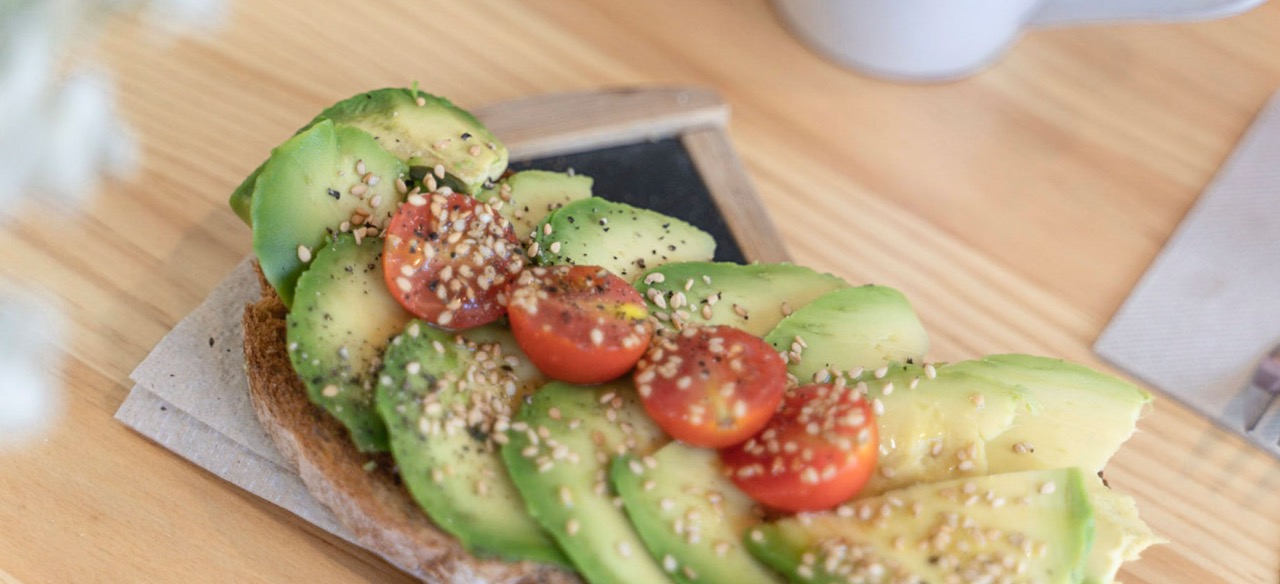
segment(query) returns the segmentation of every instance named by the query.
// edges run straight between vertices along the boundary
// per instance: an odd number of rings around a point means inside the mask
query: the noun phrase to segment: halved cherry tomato
[[[526,269],[510,287],[509,318],[512,331],[518,343],[538,369],[551,378],[579,384],[602,383],[619,377],[631,369],[645,350],[653,331],[644,299],[630,284],[603,268],[592,266],[553,266]]]
[[[787,380],[785,363],[776,349],[761,339],[742,330],[727,326],[687,327],[682,331],[658,336],[638,364],[634,379],[645,408],[658,425],[675,438],[690,445],[714,448],[724,447],[744,441],[766,425],[782,400]]]
[[[486,204],[460,193],[442,194],[436,193],[429,196],[412,194],[392,218],[386,232],[383,258],[384,276],[391,293],[407,310],[434,325],[455,330],[479,326],[500,318],[506,311],[505,287],[523,268],[523,254],[510,223]]]
[[[788,393],[781,408],[762,432],[742,443],[720,451],[720,456],[733,482],[755,500],[780,510],[793,512],[829,509],[853,497],[869,479],[878,459],[878,433],[874,414],[865,397],[854,388],[824,384],[800,387]]]

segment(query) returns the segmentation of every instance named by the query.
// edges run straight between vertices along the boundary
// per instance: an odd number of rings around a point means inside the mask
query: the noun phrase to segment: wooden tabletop
[[[106,187],[80,216],[58,217],[39,211],[0,229],[0,274],[57,299],[72,325],[64,347],[62,416],[49,436],[0,459],[0,582],[400,582],[406,577],[151,443],[111,419],[130,387],[129,371],[250,250],[249,230],[228,210],[226,196],[269,151],[328,103],[366,89],[412,82],[471,107],[544,93],[658,84],[714,88],[732,108],[729,135],[795,260],[858,282],[890,284],[906,292],[931,332],[935,360],[953,360],[1008,350],[1057,356],[1103,367],[1089,347],[1280,81],[1280,4],[1212,23],[1071,28],[1030,32],[1003,61],[969,80],[939,85],[900,85],[865,78],[824,61],[789,37],[763,0],[733,2],[540,0],[524,3],[473,0],[468,2],[240,0],[225,26],[201,38],[165,39],[137,21],[111,25],[97,56],[115,73],[122,112],[139,134],[144,158],[135,177]],[[1167,399],[1162,399],[1106,471],[1113,485],[1137,497],[1143,517],[1171,541],[1124,568],[1124,582],[1276,582],[1280,577],[1280,464]]]

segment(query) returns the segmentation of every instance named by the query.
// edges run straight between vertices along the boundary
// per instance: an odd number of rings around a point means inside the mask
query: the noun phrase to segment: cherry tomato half
[[[720,451],[720,456],[733,482],[755,500],[780,510],[794,512],[830,509],[853,497],[870,478],[878,457],[878,433],[874,414],[866,399],[854,388],[824,384],[800,387],[787,393],[780,410],[760,433],[744,442]]]
[[[742,330],[727,326],[687,327],[682,332],[660,335],[637,364],[634,381],[645,408],[658,425],[675,438],[690,445],[717,448],[739,443],[761,430],[768,422],[782,400],[787,380],[785,363],[776,349],[761,339]]]
[[[500,318],[505,312],[505,290],[508,282],[523,269],[523,255],[510,223],[486,204],[460,193],[444,194],[435,193],[428,196],[413,194],[392,217],[387,229],[384,246],[384,276],[390,292],[410,312],[434,325],[455,330],[479,326]]]
[[[626,281],[602,268],[593,266],[553,266],[526,269],[510,286],[509,321],[517,342],[537,368],[551,378],[578,384],[602,383],[619,377],[629,371],[644,352],[654,331],[643,297]]]

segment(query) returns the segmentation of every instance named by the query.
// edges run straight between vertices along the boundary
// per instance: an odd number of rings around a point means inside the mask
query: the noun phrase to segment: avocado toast
[[[428,582],[860,581],[966,581],[976,566],[1012,581],[1104,582],[1153,539],[1122,496],[1092,487],[1092,477],[1129,434],[1150,398],[1135,387],[1080,367],[1048,359],[1012,355],[946,365],[926,363],[927,335],[904,297],[888,287],[848,285],[839,278],[790,264],[744,265],[711,262],[716,243],[695,227],[671,217],[592,196],[590,178],[535,170],[506,174],[506,149],[472,117],[442,99],[404,88],[357,95],[326,110],[281,147],[232,196],[232,206],[253,226],[265,298],[245,311],[246,363],[258,418],[309,487],[368,548]],[[656,347],[720,325],[755,339],[782,361],[788,396],[817,385],[825,398],[858,400],[878,441],[861,449],[859,490],[840,505],[785,514],[741,491],[752,468],[735,467],[723,450],[696,447],[653,414],[650,380],[663,371]],[[976,515],[1010,558],[1002,571],[990,566],[991,541],[977,539],[937,544],[942,563],[894,548],[934,536],[932,521],[962,521],[971,490],[981,490],[992,510]],[[862,516],[861,500],[921,510],[887,540],[841,520]],[[555,332],[581,333],[584,354],[548,331],[547,314],[578,317],[559,303],[576,281],[591,295],[589,319]],[[728,425],[746,406],[715,410],[714,401],[690,407]],[[877,559],[863,573],[832,558],[851,549]],[[1071,430],[1089,423],[1100,438],[1082,446]],[[1058,498],[1032,506],[1032,495],[1051,482]],[[593,377],[593,370],[617,361],[627,373]],[[766,430],[745,443],[763,453],[770,448]],[[1028,533],[1011,527],[1029,521],[1054,527]],[[816,466],[815,483],[835,472]],[[866,430],[846,437],[866,445]],[[716,387],[735,400],[730,382]],[[1093,508],[1120,510],[1115,518]]]

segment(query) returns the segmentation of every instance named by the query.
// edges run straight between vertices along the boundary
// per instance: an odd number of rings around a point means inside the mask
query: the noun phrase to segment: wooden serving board
[[[514,168],[572,169],[595,178],[595,195],[662,211],[703,228],[718,238],[717,260],[780,262],[788,257],[726,135],[728,109],[711,90],[687,88],[659,88],[543,96],[474,109],[474,113],[510,148]],[[258,298],[257,282],[247,258],[154,348],[130,376],[136,385],[115,415],[117,419],[185,459],[340,538],[350,553],[362,554],[349,533],[315,500],[259,427],[248,397],[248,383],[243,370],[242,306]]]

